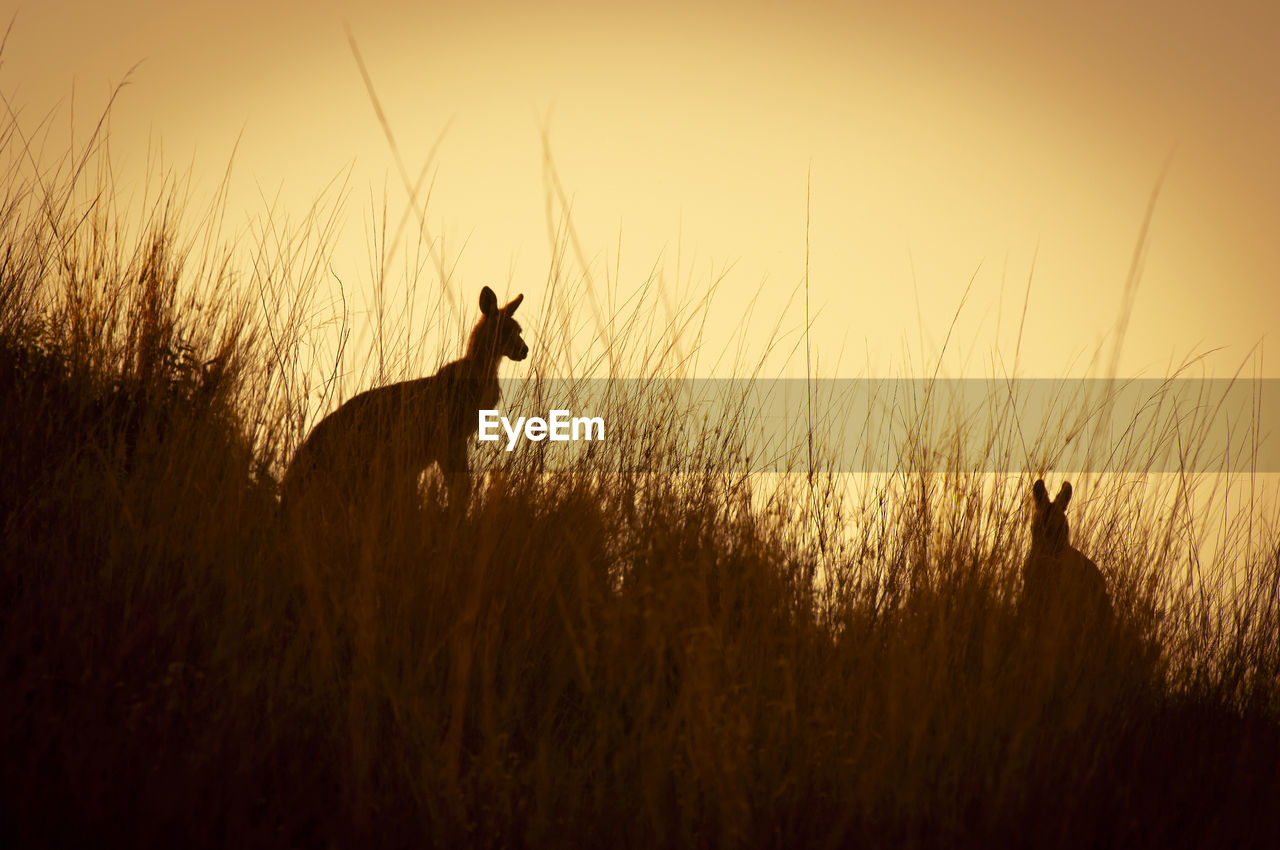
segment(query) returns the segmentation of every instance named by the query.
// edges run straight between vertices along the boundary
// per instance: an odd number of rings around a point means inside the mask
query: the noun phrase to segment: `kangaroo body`
[[[329,505],[349,505],[372,498],[416,501],[419,476],[433,463],[438,464],[449,485],[450,506],[464,505],[470,493],[468,446],[478,427],[478,410],[494,408],[499,401],[498,366],[504,356],[517,361],[525,359],[529,351],[512,316],[523,295],[499,309],[493,291],[484,286],[480,298],[482,317],[471,334],[465,356],[442,367],[435,375],[368,390],[353,397],[317,424],[297,451],[282,481],[282,505],[288,507],[307,500],[322,499]]]
[[[1024,609],[1040,621],[1067,620],[1082,626],[1098,627],[1110,624],[1111,606],[1104,577],[1096,564],[1070,544],[1069,525],[1064,512],[1072,494],[1071,484],[1064,482],[1056,498],[1050,502],[1043,480],[1038,480],[1033,487],[1034,511],[1031,528],[1031,543],[1022,571]]]

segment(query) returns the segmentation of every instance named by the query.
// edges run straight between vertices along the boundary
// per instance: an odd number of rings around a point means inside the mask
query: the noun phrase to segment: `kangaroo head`
[[[498,308],[496,294],[486,285],[480,293],[479,305],[483,315],[471,334],[467,352],[469,357],[481,358],[495,362],[504,356],[514,361],[521,361],[527,357],[529,349],[521,335],[522,329],[512,316],[523,299],[523,295],[518,295],[504,307]]]
[[[1072,496],[1072,487],[1067,481],[1063,483],[1056,497],[1050,502],[1044,480],[1036,480],[1032,490],[1033,500],[1033,516],[1031,526],[1031,545],[1032,551],[1053,555],[1061,552],[1069,547],[1069,525],[1065,514],[1065,510]]]

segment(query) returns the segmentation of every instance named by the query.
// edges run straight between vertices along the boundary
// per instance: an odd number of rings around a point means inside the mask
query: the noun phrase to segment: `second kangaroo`
[[[318,497],[345,506],[374,494],[384,499],[416,499],[419,477],[432,463],[437,463],[448,483],[450,508],[464,506],[469,498],[471,482],[468,460],[468,442],[477,430],[479,410],[494,408],[499,399],[498,367],[503,356],[517,362],[526,359],[529,349],[513,316],[524,295],[519,295],[499,309],[494,292],[487,286],[480,291],[479,304],[482,315],[470,336],[464,358],[448,363],[432,376],[371,389],[356,395],[318,423],[294,455],[282,482],[282,505]]]

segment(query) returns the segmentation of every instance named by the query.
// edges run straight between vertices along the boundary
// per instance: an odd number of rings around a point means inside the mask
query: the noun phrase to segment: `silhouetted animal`
[[[1069,527],[1065,512],[1072,495],[1071,484],[1064,482],[1054,500],[1050,502],[1044,481],[1038,479],[1033,486],[1033,516],[1031,526],[1031,544],[1022,570],[1024,611],[1037,621],[1071,622],[1083,628],[1107,626],[1111,618],[1111,606],[1104,577],[1096,564],[1070,544]]]
[[[464,358],[446,364],[435,375],[376,388],[356,395],[318,423],[294,455],[282,482],[282,507],[288,508],[302,500],[322,499],[325,506],[348,505],[373,494],[385,504],[388,499],[417,501],[420,474],[436,462],[448,482],[450,507],[463,506],[469,498],[471,482],[468,461],[468,442],[478,429],[478,410],[495,408],[499,400],[498,365],[504,356],[516,362],[525,359],[529,350],[512,315],[523,299],[522,294],[500,309],[493,291],[486,285],[478,297],[482,316],[472,331]]]

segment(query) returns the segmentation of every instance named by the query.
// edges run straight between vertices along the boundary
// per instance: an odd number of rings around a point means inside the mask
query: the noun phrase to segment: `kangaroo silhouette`
[[[1072,631],[1108,625],[1111,618],[1111,606],[1104,577],[1096,564],[1070,544],[1069,524],[1065,512],[1072,495],[1071,483],[1064,482],[1055,498],[1051,502],[1043,479],[1033,485],[1033,516],[1031,524],[1031,543],[1023,568],[1023,601],[1026,609],[1038,622],[1072,623]]]
[[[519,362],[529,355],[520,325],[512,317],[523,298],[522,293],[500,309],[494,292],[486,285],[478,297],[482,316],[470,334],[465,356],[442,367],[434,375],[372,389],[358,394],[319,421],[296,452],[282,481],[282,508],[318,498],[328,507],[352,505],[368,498],[407,500],[396,504],[416,503],[420,476],[432,463],[437,463],[448,484],[449,507],[464,507],[470,495],[471,481],[468,459],[468,442],[478,429],[478,410],[494,408],[499,400],[498,367],[503,356]]]

